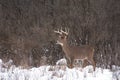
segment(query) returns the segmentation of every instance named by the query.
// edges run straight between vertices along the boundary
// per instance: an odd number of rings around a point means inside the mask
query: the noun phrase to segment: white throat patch
[[[56,44],[58,44],[62,46],[63,46],[63,43],[62,43],[58,41],[57,42]]]

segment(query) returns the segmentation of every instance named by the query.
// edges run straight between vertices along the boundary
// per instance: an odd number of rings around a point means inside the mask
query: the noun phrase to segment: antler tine
[[[68,35],[67,29],[66,27],[64,32],[61,28],[61,32],[67,35]]]
[[[62,30],[62,26],[60,31],[62,32],[60,33],[64,33],[63,28]]]
[[[62,26],[60,31],[63,33],[65,31],[62,30]]]
[[[67,32],[69,35],[69,28],[67,28]]]
[[[62,27],[61,27],[60,31],[63,32]]]
[[[65,30],[68,34],[69,31],[68,28],[65,28]]]
[[[53,31],[56,33],[61,34],[63,33],[59,31],[59,29],[57,31]]]

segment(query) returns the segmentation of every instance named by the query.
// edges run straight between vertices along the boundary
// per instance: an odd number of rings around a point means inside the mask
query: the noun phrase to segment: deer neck
[[[64,52],[66,55],[67,56],[71,55],[70,54],[70,48],[66,40],[63,44],[62,48]]]

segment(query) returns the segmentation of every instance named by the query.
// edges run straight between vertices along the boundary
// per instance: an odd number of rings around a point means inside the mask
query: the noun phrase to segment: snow
[[[1,59],[0,62],[0,80],[120,80],[120,70],[115,70],[117,71],[112,72],[108,69],[96,68],[95,72],[94,70],[93,72],[93,68],[92,66],[88,66],[83,69],[81,68],[75,67],[72,69],[70,69],[67,67],[66,66],[64,58],[63,61],[62,65],[60,65],[60,62],[62,62],[62,60],[59,60],[56,64],[55,66],[45,65],[46,66],[41,66],[38,68],[34,68],[36,67],[29,69],[23,69],[20,67],[16,67],[13,65],[8,69],[9,68],[4,68],[2,65],[4,64]]]

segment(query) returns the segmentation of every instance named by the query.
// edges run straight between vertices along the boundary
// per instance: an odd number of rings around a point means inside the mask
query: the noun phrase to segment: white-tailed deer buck
[[[66,56],[67,60],[68,62],[69,60],[68,67],[72,68],[73,66],[73,62],[77,59],[81,59],[83,62],[83,67],[87,65],[86,64],[85,62],[87,61],[93,65],[94,72],[95,70],[96,65],[94,59],[93,60],[94,53],[94,48],[93,47],[88,45],[78,46],[71,46],[67,43],[67,39],[69,31],[68,30],[64,31],[61,29],[62,30],[54,31],[54,32],[58,34],[57,44],[60,44],[61,45],[64,52]]]

